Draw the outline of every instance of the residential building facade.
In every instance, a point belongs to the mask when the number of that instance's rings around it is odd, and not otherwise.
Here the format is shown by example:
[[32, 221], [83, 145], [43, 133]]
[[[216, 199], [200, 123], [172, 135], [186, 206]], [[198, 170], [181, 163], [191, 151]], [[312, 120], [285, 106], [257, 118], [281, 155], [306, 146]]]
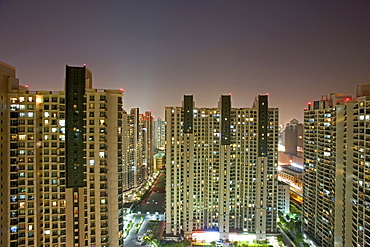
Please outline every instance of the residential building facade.
[[165, 137], [166, 131], [165, 133], [166, 127], [166, 122], [160, 118], [158, 118], [158, 119], [154, 121], [154, 128], [153, 126], [154, 132], [154, 151], [156, 154], [159, 150], [164, 149], [165, 145]]
[[123, 178], [123, 189], [126, 193], [130, 193], [131, 190], [139, 188], [142, 183], [147, 180], [150, 174], [154, 172], [153, 149], [153, 129], [152, 131], [153, 118], [150, 111], [148, 111], [143, 114], [139, 114], [139, 108], [132, 108], [129, 113], [124, 112], [123, 120], [124, 124], [123, 130], [124, 132], [124, 137], [123, 171], [124, 169]]
[[323, 96], [321, 100], [315, 101], [304, 110], [304, 168], [303, 191], [303, 229], [319, 246], [370, 246], [370, 240], [370, 167], [369, 144], [370, 138], [368, 129], [370, 118], [370, 84], [358, 85], [356, 98], [339, 94], [331, 94]]
[[266, 234], [277, 231], [276, 224], [278, 181], [277, 177], [278, 127], [278, 108], [268, 108], [268, 95], [259, 95], [251, 108], [231, 108], [231, 95], [222, 95], [219, 102], [219, 106], [215, 108], [195, 108], [192, 95], [184, 95], [183, 107], [166, 107], [165, 114], [167, 124], [166, 135], [166, 201], [166, 233], [176, 235], [184, 234], [186, 238], [191, 236], [192, 231], [202, 229], [214, 229], [219, 231], [221, 238], [228, 239], [229, 232], [237, 230], [256, 234], [258, 239], [266, 239]]
[[288, 214], [290, 211], [290, 185], [286, 183], [279, 181], [278, 186], [278, 211], [279, 211], [284, 214]]
[[0, 157], [1, 173], [1, 203], [6, 206], [2, 207], [0, 246], [102, 246], [122, 246], [123, 217], [122, 208], [122, 104], [123, 92], [119, 90], [104, 90], [92, 89], [92, 73], [85, 67], [66, 67], [66, 91], [31, 91], [26, 87], [20, 85], [15, 75], [15, 68], [0, 62], [0, 118], [1, 128], [0, 137], [1, 153]]

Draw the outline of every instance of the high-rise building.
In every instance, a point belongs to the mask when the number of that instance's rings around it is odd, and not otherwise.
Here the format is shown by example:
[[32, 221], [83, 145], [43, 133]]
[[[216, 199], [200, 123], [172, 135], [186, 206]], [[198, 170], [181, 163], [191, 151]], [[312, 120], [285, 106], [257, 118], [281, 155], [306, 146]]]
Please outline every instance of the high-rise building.
[[91, 72], [85, 67], [66, 67], [66, 91], [31, 91], [26, 87], [21, 86], [15, 76], [15, 68], [0, 62], [0, 137], [1, 153], [0, 157], [1, 173], [1, 204], [6, 206], [2, 207], [0, 246], [108, 246], [121, 246], [123, 242], [122, 233], [123, 228], [122, 197], [122, 102], [123, 92], [119, 90], [103, 90], [93, 89]]
[[150, 111], [145, 112], [145, 114], [139, 114], [139, 108], [132, 108], [129, 113], [124, 112], [124, 127], [123, 125], [124, 139], [123, 168], [124, 171], [123, 176], [123, 190], [128, 191], [139, 188], [142, 183], [147, 180], [149, 175], [154, 172], [153, 163], [153, 133], [152, 126], [153, 118]]
[[268, 233], [277, 232], [276, 223], [278, 182], [277, 178], [278, 126], [278, 108], [268, 108], [268, 95], [259, 95], [251, 108], [231, 108], [231, 95], [222, 95], [219, 102], [219, 106], [215, 108], [196, 108], [192, 95], [184, 95], [183, 107], [166, 107], [165, 114], [167, 124], [166, 135], [166, 201], [166, 233], [176, 235], [184, 233], [185, 237], [190, 237], [193, 230], [206, 229], [216, 229], [220, 234], [220, 238], [228, 239], [229, 233], [233, 231], [242, 231], [256, 234], [258, 239], [264, 239]]
[[324, 96], [319, 100], [309, 104], [304, 113], [304, 168], [303, 191], [303, 220], [302, 229], [320, 246], [370, 246], [370, 154], [370, 133], [367, 128], [370, 120], [370, 93], [366, 90], [370, 84], [363, 84], [358, 86], [356, 99], [340, 94], [329, 94]]
[[303, 124], [298, 122], [298, 120], [294, 119], [292, 119], [286, 126], [284, 131], [285, 139], [284, 137], [285, 145], [285, 152], [294, 156], [298, 156], [298, 150], [302, 151], [303, 143]]
[[144, 180], [148, 179], [149, 175], [153, 173], [154, 169], [154, 158], [153, 137], [154, 139], [153, 130], [153, 116], [151, 115], [151, 111], [147, 111], [143, 114], [140, 114], [139, 118], [142, 138], [142, 145], [140, 148], [142, 151], [143, 158]]
[[164, 149], [165, 143], [165, 138], [166, 122], [164, 121], [160, 118], [159, 118], [155, 121], [154, 122], [154, 128], [153, 126], [154, 134], [154, 151], [156, 154], [159, 150]]

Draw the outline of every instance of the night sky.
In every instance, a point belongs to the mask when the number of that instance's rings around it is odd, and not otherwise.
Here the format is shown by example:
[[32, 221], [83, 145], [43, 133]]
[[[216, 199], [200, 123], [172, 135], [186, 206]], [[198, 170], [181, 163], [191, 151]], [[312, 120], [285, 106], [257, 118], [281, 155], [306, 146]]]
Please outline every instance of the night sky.
[[280, 123], [286, 123], [294, 117], [301, 121], [307, 102], [320, 98], [324, 94], [335, 92], [354, 95], [357, 84], [370, 82], [370, 1], [361, 0], [351, 1], [310, 0], [232, 1], [202, 0], [162, 1], [150, 0], [144, 1], [104, 0], [0, 0], [0, 60], [16, 67], [21, 84], [28, 84], [31, 90], [64, 90], [65, 65], [87, 66], [93, 73], [93, 88], [115, 89], [124, 88], [125, 92], [124, 105], [126, 110], [139, 106], [141, 111], [151, 110], [156, 117], [164, 117], [164, 106], [180, 106], [184, 94], [193, 94], [197, 107], [215, 107], [221, 94], [232, 94], [233, 107], [250, 107], [256, 95], [269, 93], [270, 106], [280, 108]]

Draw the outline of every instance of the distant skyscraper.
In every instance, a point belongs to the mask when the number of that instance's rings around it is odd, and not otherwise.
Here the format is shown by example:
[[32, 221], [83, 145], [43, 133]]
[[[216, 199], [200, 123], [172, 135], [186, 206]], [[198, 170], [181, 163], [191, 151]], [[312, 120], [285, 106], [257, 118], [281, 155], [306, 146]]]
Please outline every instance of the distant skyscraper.
[[285, 139], [284, 137], [285, 143], [285, 152], [292, 155], [297, 156], [298, 156], [297, 150], [300, 149], [302, 152], [303, 142], [303, 127], [302, 123], [299, 123], [297, 119], [293, 119], [286, 125], [284, 133], [285, 133]]
[[368, 143], [370, 136], [368, 129], [368, 121], [370, 124], [370, 93], [365, 89], [370, 87], [370, 84], [363, 84], [358, 87], [356, 99], [352, 100], [352, 96], [344, 96], [340, 94], [331, 94], [323, 96], [321, 100], [315, 101], [304, 110], [304, 162], [303, 199], [303, 230], [313, 238], [319, 246], [370, 246], [370, 188], [370, 147]]
[[144, 114], [140, 114], [140, 123], [142, 139], [142, 146], [139, 148], [142, 150], [143, 160], [143, 169], [145, 170], [144, 175], [144, 180], [148, 179], [149, 175], [154, 172], [154, 156], [153, 137], [154, 139], [153, 130], [153, 122], [154, 122], [152, 114], [151, 116], [151, 111], [146, 111]]
[[165, 138], [166, 122], [164, 121], [160, 118], [159, 118], [155, 121], [154, 122], [154, 152], [157, 152], [161, 149], [159, 148], [164, 148], [165, 142]]
[[184, 232], [186, 237], [191, 236], [193, 230], [200, 229], [218, 229], [221, 238], [228, 238], [230, 231], [238, 230], [257, 234], [258, 239], [264, 239], [267, 233], [276, 232], [277, 196], [278, 188], [277, 179], [278, 109], [268, 107], [268, 95], [259, 95], [251, 108], [231, 108], [231, 96], [227, 95], [220, 96], [219, 107], [213, 108], [195, 108], [192, 95], [185, 95], [182, 107], [166, 107], [166, 120], [167, 124], [166, 145], [167, 168], [166, 185], [167, 198], [166, 217], [166, 233], [176, 235]]
[[121, 246], [123, 242], [122, 184], [122, 102], [123, 92], [119, 90], [98, 90], [91, 87], [91, 72], [85, 67], [66, 67], [66, 92], [38, 91], [31, 92], [27, 87], [20, 86], [13, 67], [0, 62], [0, 137], [1, 153], [0, 157], [1, 173], [1, 204], [6, 205], [2, 208], [0, 246], [58, 246], [62, 247], [77, 246]]
[[144, 114], [139, 114], [139, 108], [132, 108], [129, 113], [124, 112], [124, 125], [123, 129], [124, 135], [124, 147], [125, 147], [123, 155], [123, 191], [129, 191], [132, 189], [137, 189], [148, 177], [153, 171], [153, 135], [152, 126], [153, 118], [149, 111]]

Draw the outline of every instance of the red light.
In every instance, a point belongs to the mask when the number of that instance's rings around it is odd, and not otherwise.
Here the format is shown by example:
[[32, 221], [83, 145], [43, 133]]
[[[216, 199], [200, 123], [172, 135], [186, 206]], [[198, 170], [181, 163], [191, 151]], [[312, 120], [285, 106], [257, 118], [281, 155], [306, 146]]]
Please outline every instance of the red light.
[[28, 85], [25, 85], [26, 88], [28, 88]]
[[83, 64], [83, 66], [86, 66], [86, 64]]
[[233, 94], [231, 93], [227, 94], [230, 96]]
[[122, 88], [120, 88], [120, 91], [124, 91], [124, 89]]
[[351, 98], [346, 98], [345, 101], [349, 101], [350, 99]]
[[270, 95], [268, 94], [270, 93], [266, 93], [266, 96]]
[[311, 105], [313, 103], [309, 102], [308, 101], [308, 105]]
[[304, 108], [304, 110], [307, 110], [307, 108]]

